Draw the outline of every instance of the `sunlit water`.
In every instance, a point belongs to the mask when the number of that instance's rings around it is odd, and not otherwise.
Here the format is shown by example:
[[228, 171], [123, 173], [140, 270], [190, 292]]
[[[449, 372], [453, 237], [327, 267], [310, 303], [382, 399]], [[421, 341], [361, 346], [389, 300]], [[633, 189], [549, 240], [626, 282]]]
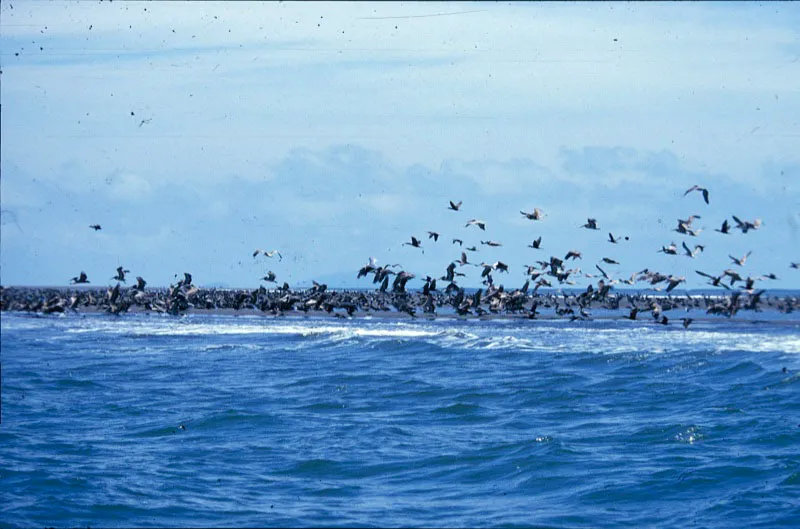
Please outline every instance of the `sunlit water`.
[[751, 323], [735, 320], [694, 323], [689, 329], [620, 320], [587, 322], [354, 320], [215, 316], [166, 317], [154, 315], [41, 317], [4, 313], [2, 317], [2, 424], [0, 428], [0, 526], [448, 526], [651, 527], [797, 527], [800, 522], [800, 326], [784, 322]]

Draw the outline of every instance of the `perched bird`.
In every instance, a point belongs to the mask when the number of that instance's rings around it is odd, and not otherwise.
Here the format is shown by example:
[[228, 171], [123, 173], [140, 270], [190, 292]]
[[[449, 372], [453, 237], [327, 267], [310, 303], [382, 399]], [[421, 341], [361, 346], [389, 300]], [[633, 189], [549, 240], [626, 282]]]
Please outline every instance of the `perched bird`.
[[709, 204], [709, 194], [708, 190], [697, 185], [693, 185], [692, 187], [687, 190], [684, 194], [684, 196], [688, 195], [690, 192], [694, 191], [698, 191], [702, 192], [703, 198], [706, 204]]
[[93, 224], [93, 225], [88, 226], [92, 229], [96, 231], [98, 231], [102, 229], [101, 225], [97, 224]]
[[85, 272], [81, 271], [79, 276], [71, 278], [70, 281], [71, 284], [77, 284], [90, 283]]
[[449, 201], [449, 207], [448, 209], [455, 211], [459, 211], [460, 208], [462, 204], [462, 201], [455, 203], [453, 201]]
[[465, 228], [471, 225], [477, 225], [480, 229], [485, 231], [485, 222], [476, 219], [472, 219], [465, 224]]
[[146, 281], [140, 276], [136, 276], [137, 284], [132, 288], [135, 290], [143, 291], [146, 285]]

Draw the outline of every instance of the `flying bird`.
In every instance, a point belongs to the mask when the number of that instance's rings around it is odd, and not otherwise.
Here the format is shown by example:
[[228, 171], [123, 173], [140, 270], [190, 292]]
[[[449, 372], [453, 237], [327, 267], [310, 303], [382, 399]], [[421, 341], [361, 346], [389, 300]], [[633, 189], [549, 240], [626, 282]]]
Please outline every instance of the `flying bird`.
[[687, 190], [684, 194], [684, 196], [688, 195], [690, 192], [695, 191], [700, 191], [706, 204], [709, 204], [709, 193], [707, 189], [699, 186], [697, 185], [693, 185], [692, 187]]
[[533, 243], [527, 246], [534, 249], [542, 249], [540, 248], [542, 237], [540, 236], [532, 242]]
[[276, 276], [273, 271], [268, 271], [267, 275], [261, 278], [262, 281], [268, 282], [272, 282], [276, 283]]
[[534, 212], [530, 213], [524, 211], [520, 211], [520, 213], [528, 219], [531, 220], [540, 220], [543, 216], [543, 215], [542, 211], [538, 208], [534, 208]]
[[125, 274], [131, 272], [128, 270], [124, 270], [122, 266], [120, 266], [116, 269], [117, 271], [117, 275], [111, 278], [118, 281], [126, 282], [125, 275]]
[[409, 245], [416, 248], [421, 248], [421, 244], [420, 240], [413, 236], [411, 238], [411, 242], [406, 242], [402, 244], [405, 245]]
[[459, 211], [462, 204], [462, 201], [455, 203], [453, 201], [449, 201], [449, 205], [448, 209], [455, 211]]
[[435, 242], [437, 242], [440, 235], [440, 234], [436, 232], [429, 231], [427, 232], [430, 240], [430, 238], [433, 238]]
[[452, 240], [452, 244], [456, 244], [456, 242], [459, 246], [463, 246], [463, 240], [455, 238], [453, 239]]
[[728, 219], [725, 219], [720, 229], [716, 229], [714, 230], [723, 234], [729, 234], [730, 225], [729, 224], [727, 220]]
[[760, 226], [762, 222], [760, 219], [756, 219], [752, 222], [748, 221], [743, 221], [734, 215], [733, 218], [737, 225], [736, 227], [738, 228], [745, 234], [750, 230], [757, 230]]
[[90, 283], [85, 272], [81, 271], [79, 276], [71, 278], [70, 280], [70, 284], [77, 284]]
[[587, 218], [587, 223], [581, 226], [581, 227], [594, 230], [599, 230], [596, 219], [592, 218]]
[[733, 262], [733, 263], [738, 265], [740, 266], [744, 266], [747, 259], [751, 254], [753, 252], [749, 251], [743, 256], [743, 257], [739, 259], [729, 255], [729, 257]]
[[465, 224], [465, 228], [471, 225], [477, 225], [480, 229], [485, 231], [485, 222], [476, 219], [472, 219]]
[[503, 245], [501, 243], [490, 240], [488, 241], [481, 241], [481, 245], [482, 244], [492, 247], [498, 247]]
[[89, 226], [92, 229], [96, 231], [98, 231], [102, 229], [101, 225], [97, 224], [93, 224]]

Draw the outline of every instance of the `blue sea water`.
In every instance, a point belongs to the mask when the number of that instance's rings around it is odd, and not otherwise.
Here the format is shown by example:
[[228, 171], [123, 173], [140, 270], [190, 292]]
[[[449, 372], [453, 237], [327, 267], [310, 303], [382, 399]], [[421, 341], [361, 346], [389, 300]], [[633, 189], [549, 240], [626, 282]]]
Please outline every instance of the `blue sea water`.
[[700, 321], [687, 328], [617, 320], [583, 322], [498, 320], [486, 321], [238, 317], [200, 314], [177, 318], [145, 314], [114, 317], [99, 314], [44, 317], [2, 313], [2, 423], [0, 427], [0, 527], [310, 526], [765, 527], [797, 527], [800, 523], [800, 325], [786, 322]]

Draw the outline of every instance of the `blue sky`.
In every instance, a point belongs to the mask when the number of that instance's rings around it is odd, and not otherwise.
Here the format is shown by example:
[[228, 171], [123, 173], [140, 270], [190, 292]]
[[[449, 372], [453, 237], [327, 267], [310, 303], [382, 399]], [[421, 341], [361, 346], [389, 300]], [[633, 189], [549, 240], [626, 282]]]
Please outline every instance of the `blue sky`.
[[[397, 263], [420, 276], [440, 276], [462, 250], [449, 242], [454, 236], [480, 248], [469, 260], [509, 263], [511, 273], [494, 276], [511, 288], [524, 282], [524, 265], [575, 249], [585, 254], [577, 266], [589, 273], [603, 256], [621, 262], [603, 269], [621, 279], [644, 267], [686, 277], [690, 288], [704, 285], [695, 269], [717, 274], [734, 266], [728, 257], [752, 252], [743, 271], [755, 277], [772, 271], [781, 279], [761, 286], [800, 288], [800, 271], [788, 267], [800, 259], [800, 6], [792, 3], [316, 3], [46, 2], [14, 1], [0, 6], [2, 123], [0, 283], [60, 285], [84, 269], [94, 284], [106, 285], [120, 264], [154, 285], [168, 285], [175, 274], [191, 271], [197, 284], [254, 287], [269, 269], [294, 286], [321, 280], [332, 286], [371, 286], [354, 274], [373, 255], [382, 264]], [[760, 230], [726, 236], [712, 231], [731, 215], [764, 221]], [[695, 259], [656, 253], [665, 244], [705, 244], [707, 250]], [[701, 214], [699, 237], [687, 237], [670, 230], [690, 214]], [[710, 188], [711, 205], [683, 192], [695, 183]], [[251, 257], [255, 248], [280, 250], [284, 260]], [[546, 219], [533, 223], [518, 212], [543, 209]], [[472, 217], [487, 221], [486, 233], [463, 225]], [[467, 269], [466, 286], [479, 286], [479, 269]], [[579, 229], [589, 216], [597, 218], [601, 232]], [[607, 242], [608, 231], [631, 239], [615, 246]], [[425, 253], [401, 243], [422, 237]], [[461, 213], [446, 210], [450, 199], [464, 202]], [[438, 244], [426, 238], [428, 229], [443, 234]], [[543, 251], [526, 248], [540, 234]], [[503, 243], [499, 249], [480, 245], [488, 239]]]

